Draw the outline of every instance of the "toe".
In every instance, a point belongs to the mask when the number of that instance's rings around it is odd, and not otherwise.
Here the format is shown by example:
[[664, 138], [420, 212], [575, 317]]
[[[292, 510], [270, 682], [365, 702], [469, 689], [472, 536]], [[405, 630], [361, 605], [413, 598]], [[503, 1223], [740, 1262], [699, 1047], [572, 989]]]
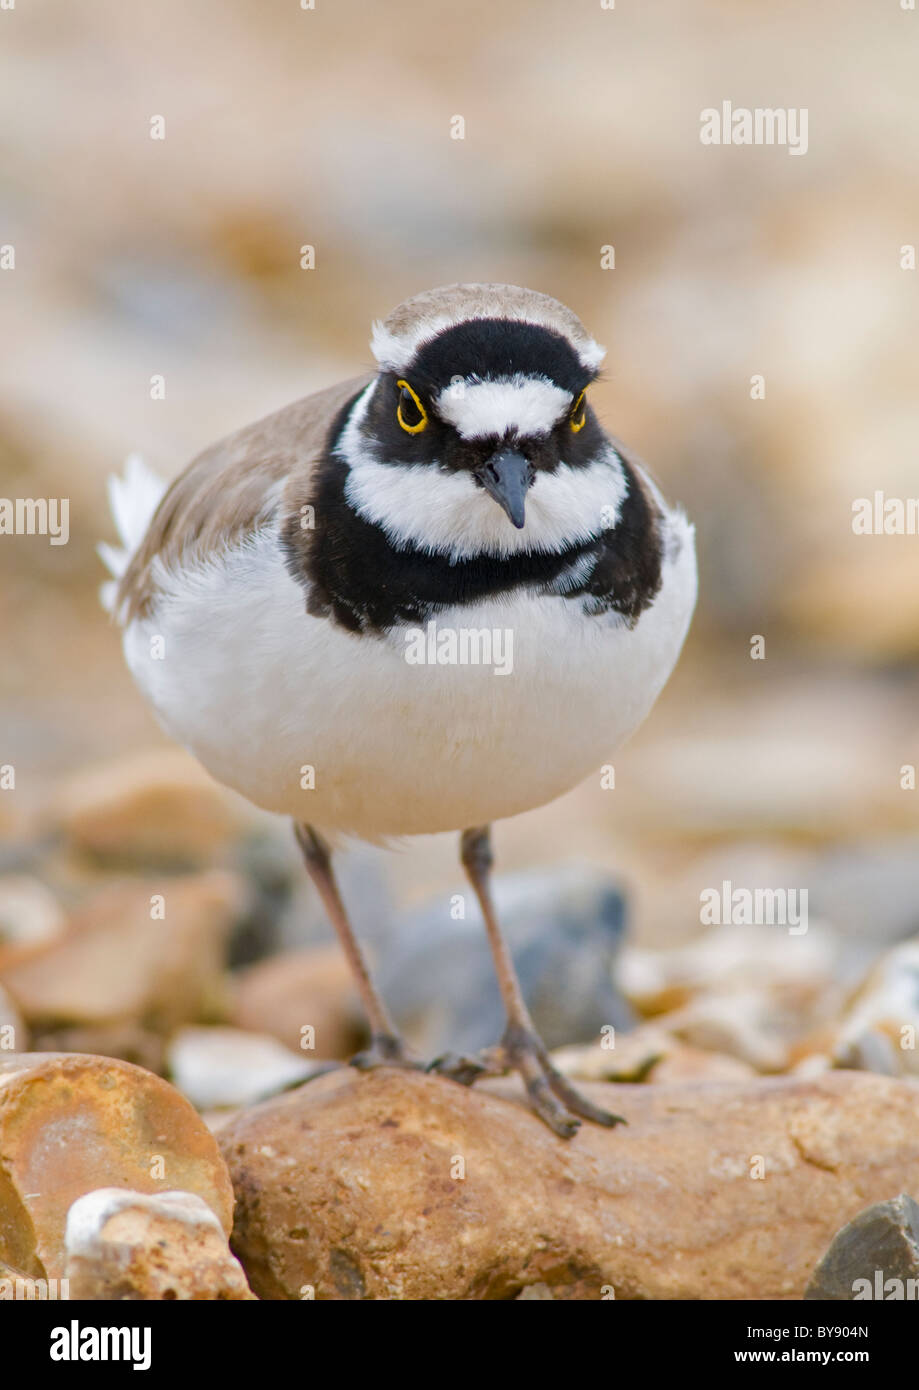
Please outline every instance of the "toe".
[[548, 1084], [553, 1092], [569, 1109], [582, 1118], [601, 1125], [609, 1127], [627, 1123], [624, 1118], [606, 1110], [592, 1102], [554, 1068], [550, 1066], [545, 1073]]
[[463, 1085], [471, 1085], [486, 1072], [486, 1068], [481, 1061], [476, 1058], [454, 1053], [448, 1053], [431, 1062], [426, 1070], [438, 1074]]
[[571, 1138], [576, 1134], [580, 1126], [580, 1120], [569, 1112], [554, 1095], [545, 1078], [541, 1075], [524, 1078], [531, 1105], [539, 1117], [558, 1135], [563, 1138]]

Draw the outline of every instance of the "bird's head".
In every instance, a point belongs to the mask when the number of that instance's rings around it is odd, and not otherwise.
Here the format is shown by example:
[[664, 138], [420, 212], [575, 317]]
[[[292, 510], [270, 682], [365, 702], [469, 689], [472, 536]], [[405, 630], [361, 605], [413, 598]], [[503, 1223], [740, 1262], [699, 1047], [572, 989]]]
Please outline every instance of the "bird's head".
[[[384, 528], [394, 543], [421, 547], [463, 559], [473, 554], [509, 554], [524, 549], [548, 549], [595, 532], [603, 502], [616, 503], [618, 477], [614, 453], [591, 408], [588, 391], [604, 354], [571, 311], [548, 296], [510, 285], [452, 285], [410, 298], [374, 329], [372, 347], [380, 369], [343, 430], [337, 452], [349, 465], [347, 500], [368, 520]], [[594, 464], [603, 468], [599, 479], [590, 472]]]

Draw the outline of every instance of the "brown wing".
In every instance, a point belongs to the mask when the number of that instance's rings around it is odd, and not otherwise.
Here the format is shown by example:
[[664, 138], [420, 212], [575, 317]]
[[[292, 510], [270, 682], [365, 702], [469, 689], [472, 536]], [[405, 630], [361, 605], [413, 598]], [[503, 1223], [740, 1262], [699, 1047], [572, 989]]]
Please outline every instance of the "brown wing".
[[279, 502], [278, 485], [293, 475], [305, 485], [322, 449], [331, 423], [347, 400], [373, 379], [370, 375], [341, 382], [296, 402], [226, 438], [199, 454], [166, 491], [119, 585], [116, 607], [124, 622], [149, 614], [157, 595], [152, 561], [159, 558], [169, 569], [201, 559], [248, 534], [270, 519]]

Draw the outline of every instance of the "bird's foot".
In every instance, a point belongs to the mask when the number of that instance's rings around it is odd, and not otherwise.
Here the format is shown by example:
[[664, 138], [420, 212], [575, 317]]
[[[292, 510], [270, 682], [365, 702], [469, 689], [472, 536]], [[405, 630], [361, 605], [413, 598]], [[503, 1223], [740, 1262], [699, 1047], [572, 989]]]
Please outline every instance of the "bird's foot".
[[514, 1069], [522, 1076], [533, 1111], [559, 1136], [570, 1139], [577, 1131], [582, 1119], [609, 1127], [626, 1122], [624, 1118], [602, 1109], [586, 1098], [554, 1067], [540, 1038], [530, 1029], [512, 1023], [507, 1027], [501, 1043], [473, 1057], [448, 1054], [432, 1062], [428, 1069], [464, 1085], [470, 1085], [483, 1076], [497, 1076]]
[[368, 1071], [383, 1067], [391, 1067], [415, 1070], [425, 1070], [425, 1063], [411, 1052], [400, 1036], [387, 1034], [377, 1034], [372, 1037], [370, 1046], [358, 1053], [350, 1059], [350, 1065], [360, 1070]]

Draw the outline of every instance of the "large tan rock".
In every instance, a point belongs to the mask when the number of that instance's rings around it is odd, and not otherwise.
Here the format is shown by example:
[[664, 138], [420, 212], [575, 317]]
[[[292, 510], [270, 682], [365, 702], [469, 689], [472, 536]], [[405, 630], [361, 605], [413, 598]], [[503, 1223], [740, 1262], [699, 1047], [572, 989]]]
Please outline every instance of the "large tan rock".
[[181, 1190], [152, 1195], [105, 1187], [78, 1198], [68, 1212], [66, 1234], [68, 1294], [72, 1300], [252, 1300], [243, 1270], [228, 1248], [226, 1233], [211, 1208], [198, 1196]]
[[867, 1204], [919, 1187], [919, 1089], [914, 1084], [860, 1073], [834, 1072], [813, 1080], [781, 1078], [684, 1086], [587, 1085], [585, 1092], [630, 1121], [611, 1131], [586, 1124], [572, 1142], [561, 1141], [525, 1108], [515, 1079], [467, 1089], [430, 1074], [384, 1070], [364, 1075], [344, 1068], [236, 1116], [218, 1134], [238, 1199], [232, 1244], [261, 1298], [381, 1299], [509, 1299], [531, 1284], [545, 1284], [556, 1298], [600, 1299], [611, 1287], [618, 1299], [800, 1299], [813, 1269], [837, 1229]]
[[199, 764], [180, 748], [141, 751], [77, 773], [56, 792], [52, 807], [53, 819], [73, 846], [81, 852], [105, 861], [149, 867], [195, 867], [208, 863], [221, 848], [240, 835], [252, 816], [245, 804], [207, 776]]
[[0, 979], [34, 1031], [140, 1022], [150, 1031], [166, 1034], [179, 1024], [212, 1016], [221, 1006], [225, 941], [239, 910], [241, 887], [235, 875], [217, 871], [198, 875], [114, 883], [99, 891], [70, 919], [65, 936], [33, 947], [0, 949]]
[[[241, 1029], [270, 1034], [295, 1051], [301, 1051], [306, 1058], [345, 1059], [354, 1054], [364, 1042], [364, 1025], [349, 967], [339, 946], [335, 944], [287, 951], [252, 966], [236, 975], [231, 1020]], [[301, 1045], [304, 1028], [312, 1028], [315, 1049], [304, 1051]]]
[[212, 1136], [189, 1102], [165, 1081], [131, 1064], [105, 1058], [62, 1054], [23, 1054], [0, 1059], [0, 1260], [30, 1276], [56, 1278], [66, 1274], [65, 1230], [68, 1211], [77, 1198], [102, 1187], [123, 1187], [147, 1194], [179, 1189], [202, 1197], [228, 1233], [231, 1227], [233, 1198], [227, 1172]]

